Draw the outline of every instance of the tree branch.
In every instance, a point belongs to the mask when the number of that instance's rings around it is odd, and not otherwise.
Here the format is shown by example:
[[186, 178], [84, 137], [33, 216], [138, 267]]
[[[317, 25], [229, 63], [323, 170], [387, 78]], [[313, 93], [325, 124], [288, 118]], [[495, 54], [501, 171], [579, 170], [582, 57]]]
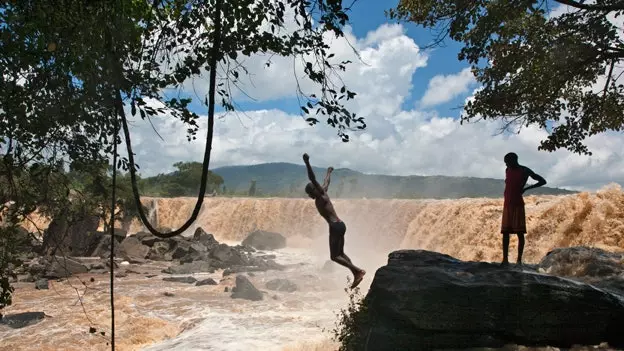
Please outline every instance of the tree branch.
[[586, 4], [579, 2], [571, 0], [555, 0], [556, 2], [579, 9], [583, 10], [594, 11], [620, 11], [624, 10], [624, 3], [613, 5], [596, 5]]

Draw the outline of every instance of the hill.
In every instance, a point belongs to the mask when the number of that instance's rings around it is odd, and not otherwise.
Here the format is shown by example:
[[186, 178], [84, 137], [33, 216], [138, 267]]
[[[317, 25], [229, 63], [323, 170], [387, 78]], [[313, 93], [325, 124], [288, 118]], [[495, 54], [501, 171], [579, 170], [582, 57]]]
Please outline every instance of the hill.
[[[330, 196], [346, 198], [353, 197], [382, 198], [408, 198], [453, 199], [467, 197], [489, 197], [498, 198], [502, 197], [504, 186], [504, 181], [500, 179], [465, 177], [433, 176], [395, 176], [371, 174], [366, 174], [346, 168], [334, 170], [330, 187]], [[307, 181], [306, 166], [288, 163], [267, 163], [258, 165], [238, 166], [227, 166], [211, 170], [223, 178], [227, 193], [246, 193], [250, 188], [251, 182], [255, 179], [256, 195], [295, 197], [305, 196], [303, 189]], [[558, 188], [542, 187], [531, 191], [531, 194], [545, 194], [552, 195], [571, 194], [576, 192]], [[313, 167], [318, 179], [322, 183], [326, 168]]]

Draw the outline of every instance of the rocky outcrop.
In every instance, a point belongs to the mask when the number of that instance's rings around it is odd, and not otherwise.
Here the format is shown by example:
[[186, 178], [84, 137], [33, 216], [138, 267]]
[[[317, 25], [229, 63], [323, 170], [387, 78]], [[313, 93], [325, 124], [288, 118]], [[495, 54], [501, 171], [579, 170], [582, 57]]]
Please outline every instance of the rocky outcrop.
[[582, 247], [578, 247], [558, 248], [548, 253], [540, 262], [538, 266], [539, 271], [553, 275], [572, 278], [624, 296], [624, 253], [613, 253], [598, 248]]
[[[218, 242], [212, 234], [208, 234], [202, 228], [197, 228], [192, 237], [177, 236], [169, 238], [161, 238], [146, 232], [140, 232], [134, 235], [126, 236], [125, 230], [117, 230], [114, 236], [101, 232], [92, 235], [88, 232], [82, 234], [87, 238], [82, 241], [89, 244], [80, 249], [81, 257], [70, 257], [61, 255], [34, 257], [10, 269], [18, 279], [35, 282], [38, 278], [62, 278], [81, 273], [104, 273], [109, 271], [109, 263], [111, 244], [115, 243], [114, 258], [137, 264], [145, 263], [149, 260], [158, 261], [175, 261], [173, 265], [162, 270], [163, 273], [176, 274], [211, 273], [218, 269], [224, 269], [224, 275], [242, 272], [280, 270], [285, 268], [274, 261], [275, 256], [267, 255], [255, 255], [256, 250], [246, 245], [229, 246]], [[78, 229], [73, 230], [70, 226], [62, 227], [63, 221], [53, 225], [47, 240], [52, 240], [52, 233], [72, 232], [74, 237], [78, 237]], [[120, 271], [118, 277], [124, 276]], [[83, 227], [88, 225], [83, 223]]]
[[88, 216], [81, 220], [74, 223], [67, 223], [69, 222], [62, 216], [53, 220], [45, 231], [43, 238], [43, 254], [70, 256], [89, 256], [98, 245], [104, 233], [96, 231], [99, 225], [99, 217], [95, 216]]
[[464, 262], [443, 254], [421, 250], [400, 250], [389, 254], [388, 264], [377, 271], [369, 291], [364, 300], [364, 307], [353, 316], [357, 321], [351, 331], [355, 348], [366, 346], [368, 350], [426, 350], [450, 348], [501, 347], [507, 345], [570, 347], [574, 345], [595, 345], [606, 342], [615, 347], [624, 347], [624, 335], [621, 328], [624, 323], [624, 299], [618, 295], [581, 282], [536, 272], [530, 269], [502, 268], [495, 264], [476, 262]]
[[22, 328], [39, 323], [45, 318], [45, 312], [24, 312], [10, 315], [0, 315], [0, 325], [5, 325], [11, 328], [16, 329]]
[[150, 250], [148, 246], [142, 244], [136, 237], [131, 236], [125, 238], [121, 243], [119, 247], [119, 251], [118, 255], [123, 259], [128, 261], [132, 263], [140, 263], [144, 262]]
[[248, 236], [243, 240], [242, 245], [249, 246], [259, 250], [273, 250], [280, 249], [286, 247], [286, 238], [282, 235], [278, 233], [258, 230], [248, 234]]
[[236, 299], [245, 299], [253, 301], [259, 301], [263, 299], [263, 294], [250, 282], [248, 278], [242, 275], [236, 275], [236, 284], [232, 291], [231, 298]]

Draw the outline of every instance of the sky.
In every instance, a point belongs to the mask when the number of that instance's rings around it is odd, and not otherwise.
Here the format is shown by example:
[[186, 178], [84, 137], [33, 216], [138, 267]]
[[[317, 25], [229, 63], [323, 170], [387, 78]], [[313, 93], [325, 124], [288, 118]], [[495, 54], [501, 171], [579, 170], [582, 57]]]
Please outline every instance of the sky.
[[[554, 152], [538, 151], [539, 142], [547, 136], [546, 132], [533, 127], [524, 128], [518, 134], [500, 133], [500, 123], [489, 121], [460, 125], [459, 118], [462, 106], [478, 87], [467, 63], [457, 60], [460, 44], [447, 40], [443, 46], [427, 50], [422, 49], [434, 39], [435, 33], [411, 24], [389, 22], [383, 11], [395, 5], [398, 1], [358, 0], [350, 14], [350, 26], [345, 29], [346, 39], [328, 39], [337, 59], [349, 59], [353, 61], [341, 75], [349, 88], [358, 94], [348, 108], [366, 118], [367, 128], [363, 131], [350, 133], [351, 140], [347, 143], [341, 142], [336, 129], [322, 122], [310, 127], [300, 114], [295, 93], [295, 74], [303, 74], [294, 69], [292, 58], [257, 56], [245, 60], [251, 78], [243, 80], [243, 88], [247, 96], [239, 93], [235, 98], [238, 108], [236, 113], [220, 113], [215, 122], [215, 135], [212, 147], [210, 169], [228, 165], [246, 165], [270, 162], [287, 162], [303, 164], [302, 153], [308, 152], [312, 165], [322, 167], [349, 168], [366, 173], [397, 175], [437, 175], [483, 177], [503, 179], [505, 168], [503, 157], [508, 152], [517, 152], [520, 162], [547, 179], [548, 185], [579, 190], [596, 190], [612, 182], [624, 184], [624, 134], [608, 132], [586, 140], [593, 156], [582, 156], [563, 150]], [[207, 109], [199, 104], [193, 104], [196, 113], [203, 115], [196, 141], [187, 141], [186, 128], [172, 118], [160, 117], [150, 121], [134, 120], [131, 124], [133, 147], [142, 177], [174, 171], [173, 163], [180, 161], [202, 161], [205, 144]], [[187, 85], [185, 89], [203, 97], [207, 91], [207, 75]], [[552, 15], [564, 13], [566, 6], [553, 7]], [[272, 65], [267, 68], [265, 64], [270, 58]], [[303, 88], [310, 90], [312, 86], [303, 84]]]

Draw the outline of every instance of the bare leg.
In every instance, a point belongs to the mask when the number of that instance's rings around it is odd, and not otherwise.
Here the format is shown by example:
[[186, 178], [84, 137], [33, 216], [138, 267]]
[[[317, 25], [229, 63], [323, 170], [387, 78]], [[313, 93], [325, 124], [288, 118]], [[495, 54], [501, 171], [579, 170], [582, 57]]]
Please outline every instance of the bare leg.
[[351, 287], [352, 288], [356, 287], [362, 280], [366, 272], [353, 264], [348, 256], [343, 252], [344, 244], [344, 236], [340, 235], [330, 234], [330, 250], [331, 260], [341, 265], [347, 267], [351, 271], [354, 276], [354, 281]]
[[501, 264], [503, 265], [507, 265], [508, 263], [508, 252], [510, 240], [510, 234], [508, 233], [503, 233], [503, 260]]
[[521, 265], [522, 263], [522, 259], [525, 242], [525, 240], [524, 233], [519, 233], [517, 234], [518, 238], [518, 249], [517, 264]]

